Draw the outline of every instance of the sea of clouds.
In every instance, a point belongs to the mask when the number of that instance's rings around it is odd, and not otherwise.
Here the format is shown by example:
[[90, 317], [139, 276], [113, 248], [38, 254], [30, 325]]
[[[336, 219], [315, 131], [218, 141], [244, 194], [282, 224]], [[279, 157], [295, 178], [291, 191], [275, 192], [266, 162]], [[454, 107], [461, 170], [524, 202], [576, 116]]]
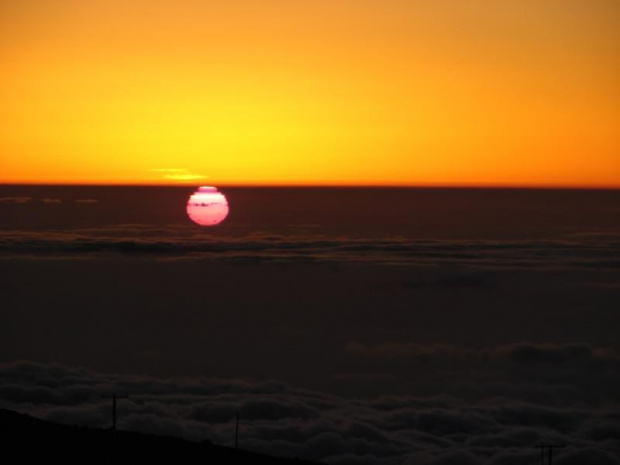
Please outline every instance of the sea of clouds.
[[115, 393], [130, 397], [119, 402], [119, 429], [169, 435], [227, 445], [233, 444], [235, 417], [239, 413], [241, 424], [241, 448], [279, 456], [304, 458], [334, 464], [538, 464], [540, 453], [536, 446], [542, 443], [567, 445], [556, 453], [554, 463], [561, 465], [620, 464], [620, 355], [612, 349], [597, 348], [584, 344], [544, 344], [522, 343], [483, 349], [469, 349], [442, 345], [396, 344], [366, 345], [352, 341], [342, 350], [376, 365], [374, 371], [366, 367], [365, 374], [338, 374], [354, 382], [394, 382], [394, 365], [411, 365], [411, 376], [400, 374], [399, 382], [416, 386], [416, 395], [345, 397], [303, 389], [277, 381], [241, 379], [185, 378], [161, 378], [143, 375], [101, 373], [82, 368], [22, 361], [0, 364], [0, 406], [64, 424], [106, 428], [111, 424], [111, 402], [100, 395]]

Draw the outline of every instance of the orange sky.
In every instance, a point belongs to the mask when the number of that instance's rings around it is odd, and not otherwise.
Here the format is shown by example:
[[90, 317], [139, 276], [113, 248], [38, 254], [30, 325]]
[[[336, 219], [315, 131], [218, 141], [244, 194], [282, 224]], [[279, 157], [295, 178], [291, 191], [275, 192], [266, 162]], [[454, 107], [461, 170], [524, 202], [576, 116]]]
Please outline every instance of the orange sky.
[[0, 1], [0, 183], [105, 183], [465, 185], [620, 187], [620, 1], [612, 0], [45, 0]]

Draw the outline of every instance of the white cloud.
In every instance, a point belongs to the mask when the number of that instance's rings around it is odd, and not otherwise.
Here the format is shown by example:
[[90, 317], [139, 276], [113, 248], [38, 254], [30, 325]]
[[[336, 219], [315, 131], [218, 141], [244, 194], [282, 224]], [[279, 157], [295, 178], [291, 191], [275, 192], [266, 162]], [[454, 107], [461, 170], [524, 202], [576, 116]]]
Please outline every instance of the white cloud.
[[152, 169], [149, 171], [154, 172], [159, 174], [158, 179], [161, 179], [177, 181], [186, 181], [208, 179], [208, 176], [200, 174], [194, 173], [189, 170], [181, 168], [160, 168], [158, 169]]
[[577, 406], [555, 408], [507, 399], [487, 399], [474, 403], [452, 398], [420, 398], [412, 397], [348, 399], [318, 392], [300, 390], [280, 382], [197, 378], [158, 378], [142, 376], [104, 374], [60, 365], [16, 362], [0, 365], [0, 406], [25, 412], [60, 423], [105, 427], [110, 424], [110, 404], [99, 395], [112, 392], [130, 395], [118, 403], [119, 428], [156, 434], [172, 435], [194, 440], [208, 439], [218, 444], [231, 445], [234, 437], [234, 415], [239, 412], [241, 420], [240, 445], [245, 449], [276, 455], [318, 460], [329, 464], [370, 463], [383, 465], [410, 464], [500, 464], [527, 463], [535, 458], [535, 451], [526, 450], [540, 442], [558, 442], [571, 444], [570, 448], [557, 453], [557, 463], [581, 463], [620, 464], [620, 439], [614, 426], [620, 419], [620, 411], [614, 406], [598, 409], [584, 409]]

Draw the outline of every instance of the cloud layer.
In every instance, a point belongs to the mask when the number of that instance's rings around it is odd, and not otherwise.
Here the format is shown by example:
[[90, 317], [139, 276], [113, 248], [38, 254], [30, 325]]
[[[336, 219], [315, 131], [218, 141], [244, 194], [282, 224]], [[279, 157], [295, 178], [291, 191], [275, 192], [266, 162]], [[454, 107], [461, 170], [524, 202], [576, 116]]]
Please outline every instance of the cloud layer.
[[[193, 227], [178, 226], [160, 227], [136, 225], [119, 225], [104, 228], [36, 231], [9, 230], [0, 233], [0, 257], [23, 257], [46, 258], [71, 257], [94, 257], [126, 255], [171, 259], [209, 259], [277, 261], [289, 260], [430, 265], [452, 264], [494, 268], [510, 267], [527, 268], [551, 268], [616, 269], [620, 268], [620, 243], [614, 240], [602, 241], [478, 241], [418, 240], [399, 237], [369, 238], [352, 238], [344, 236], [327, 236], [293, 231], [289, 234], [271, 234], [258, 232], [248, 235], [211, 235], [196, 231]], [[404, 287], [456, 287], [465, 286], [488, 287], [494, 284], [473, 276], [467, 281], [448, 280], [440, 282], [403, 282]]]
[[[194, 378], [157, 378], [146, 376], [104, 374], [61, 365], [16, 362], [0, 365], [0, 406], [15, 409], [60, 423], [104, 427], [110, 426], [111, 405], [100, 396], [114, 392], [130, 396], [119, 402], [119, 427], [123, 429], [178, 436], [196, 440], [208, 439], [219, 444], [232, 444], [235, 414], [241, 414], [241, 448], [277, 455], [317, 460], [332, 464], [495, 464], [536, 463], [540, 454], [535, 446], [540, 443], [559, 443], [569, 445], [558, 453], [554, 462], [563, 465], [582, 464], [620, 464], [620, 411], [617, 403], [610, 401], [596, 408], [577, 404], [560, 407], [525, 401], [515, 397], [493, 397], [490, 380], [479, 385], [481, 390], [489, 389], [487, 395], [477, 401], [466, 400], [458, 395], [396, 396], [348, 399], [328, 394], [301, 389], [276, 381]], [[489, 349], [486, 353], [495, 363], [540, 364], [563, 364], [574, 360], [610, 363], [618, 370], [617, 353], [580, 346], [563, 346], [520, 344]], [[454, 358], [477, 359], [484, 351], [468, 351], [437, 346], [373, 347], [351, 344], [347, 349], [365, 357], [433, 357]]]

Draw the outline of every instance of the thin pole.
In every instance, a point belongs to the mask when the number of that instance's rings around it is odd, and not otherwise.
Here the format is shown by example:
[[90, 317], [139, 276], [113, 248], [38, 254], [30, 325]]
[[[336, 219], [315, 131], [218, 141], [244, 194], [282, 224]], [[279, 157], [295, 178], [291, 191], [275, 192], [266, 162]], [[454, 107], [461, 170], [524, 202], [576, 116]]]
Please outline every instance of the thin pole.
[[112, 399], [112, 430], [116, 432], [117, 426], [116, 428], [117, 422], [117, 399], [127, 399], [128, 397], [129, 396], [124, 396], [118, 395], [114, 393], [111, 395], [113, 396], [105, 395], [100, 396], [105, 399]]
[[540, 447], [541, 451], [541, 464], [544, 465], [544, 450], [547, 449], [548, 463], [548, 465], [552, 465], [553, 451], [553, 449], [566, 447], [566, 445], [564, 444], [541, 444], [536, 447]]
[[239, 413], [236, 413], [236, 417], [235, 436], [235, 449], [238, 449], [239, 428]]

